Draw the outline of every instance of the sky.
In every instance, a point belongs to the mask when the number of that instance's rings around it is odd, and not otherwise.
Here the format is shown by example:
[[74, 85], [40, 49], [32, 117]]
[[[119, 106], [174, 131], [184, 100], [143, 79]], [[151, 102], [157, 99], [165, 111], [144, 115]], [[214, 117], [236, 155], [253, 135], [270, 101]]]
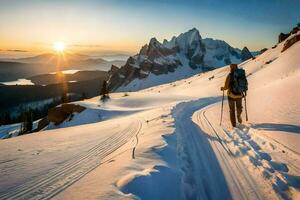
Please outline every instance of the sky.
[[280, 32], [287, 32], [300, 21], [300, 0], [171, 0], [153, 0], [149, 1], [135, 0], [87, 0], [83, 1], [71, 0], [0, 0], [0, 53], [37, 53], [51, 51], [53, 44], [57, 41], [62, 41], [70, 51], [87, 52], [92, 55], [103, 54], [134, 54], [138, 52], [141, 46], [149, 42], [150, 38], [155, 37], [159, 40], [168, 39], [194, 27], [198, 29], [203, 38], [207, 37], [227, 41], [232, 47], [242, 48], [246, 46], [251, 50], [259, 50], [265, 47], [272, 47], [277, 41], [277, 37]]

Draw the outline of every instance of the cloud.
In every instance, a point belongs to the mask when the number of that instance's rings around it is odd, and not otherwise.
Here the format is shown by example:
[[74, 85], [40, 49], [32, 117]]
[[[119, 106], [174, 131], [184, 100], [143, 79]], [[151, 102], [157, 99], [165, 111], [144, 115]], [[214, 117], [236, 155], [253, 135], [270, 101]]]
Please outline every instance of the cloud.
[[0, 51], [5, 52], [29, 52], [27, 50], [13, 49], [0, 49]]

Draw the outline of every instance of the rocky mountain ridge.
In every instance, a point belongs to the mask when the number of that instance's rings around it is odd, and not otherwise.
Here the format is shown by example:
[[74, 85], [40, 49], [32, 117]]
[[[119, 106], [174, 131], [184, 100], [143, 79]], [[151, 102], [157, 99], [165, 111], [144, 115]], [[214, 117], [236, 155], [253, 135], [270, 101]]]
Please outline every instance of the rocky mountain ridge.
[[129, 58], [124, 66], [117, 70], [114, 68], [111, 72], [109, 80], [109, 86], [112, 91], [116, 90], [122, 86], [126, 86], [135, 79], [146, 79], [150, 74], [158, 76], [159, 75], [171, 73], [175, 73], [178, 68], [188, 68], [193, 69], [195, 73], [203, 72], [217, 68], [232, 63], [239, 63], [252, 56], [249, 50], [240, 51], [240, 49], [234, 48], [224, 41], [207, 38], [203, 39], [197, 29], [194, 28], [173, 38], [169, 41], [165, 39], [161, 44], [155, 37], [151, 38], [149, 43], [144, 45], [140, 50], [139, 53]]

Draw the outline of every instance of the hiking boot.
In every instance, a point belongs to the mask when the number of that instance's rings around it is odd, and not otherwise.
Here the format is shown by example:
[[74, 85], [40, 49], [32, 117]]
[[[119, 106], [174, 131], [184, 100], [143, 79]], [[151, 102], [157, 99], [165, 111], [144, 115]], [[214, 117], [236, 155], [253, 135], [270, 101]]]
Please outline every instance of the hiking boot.
[[241, 125], [242, 123], [242, 117], [240, 116], [236, 117], [238, 118], [238, 121]]

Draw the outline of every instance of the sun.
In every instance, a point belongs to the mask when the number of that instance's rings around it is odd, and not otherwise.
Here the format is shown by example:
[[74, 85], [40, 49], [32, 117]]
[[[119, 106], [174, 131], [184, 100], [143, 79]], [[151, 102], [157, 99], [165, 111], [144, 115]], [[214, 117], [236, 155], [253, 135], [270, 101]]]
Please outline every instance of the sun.
[[65, 50], [65, 46], [64, 42], [58, 41], [59, 42], [55, 42], [53, 45], [54, 50], [57, 52], [61, 53]]

